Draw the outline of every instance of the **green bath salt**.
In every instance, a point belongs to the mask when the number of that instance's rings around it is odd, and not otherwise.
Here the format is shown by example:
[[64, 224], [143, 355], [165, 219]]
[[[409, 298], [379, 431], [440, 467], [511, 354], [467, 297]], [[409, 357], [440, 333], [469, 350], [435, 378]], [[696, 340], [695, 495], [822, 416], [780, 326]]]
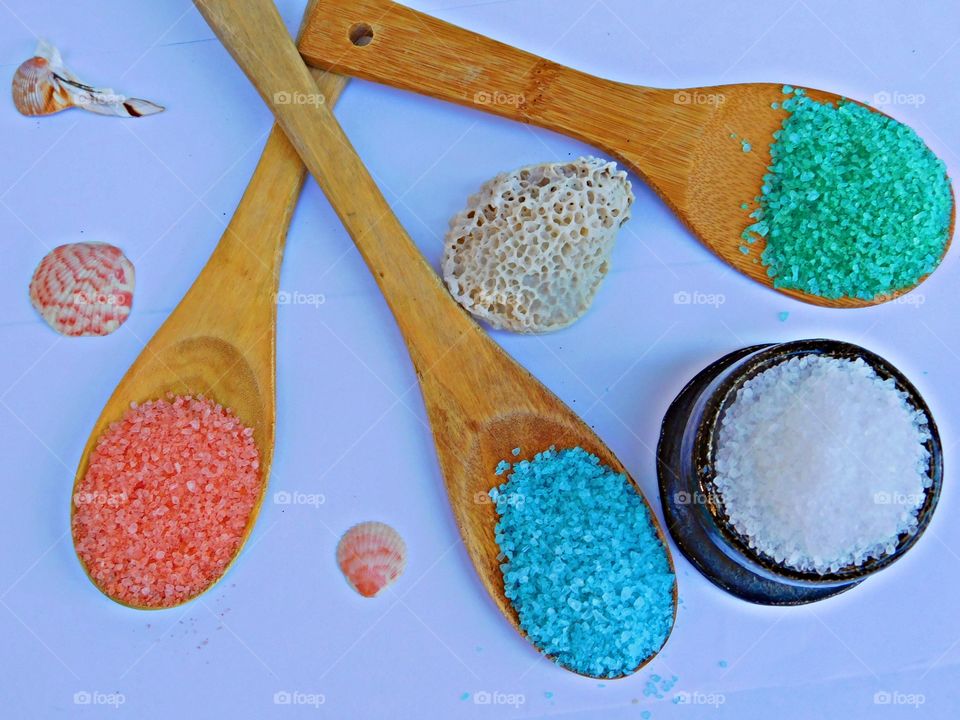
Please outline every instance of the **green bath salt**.
[[871, 300], [911, 287], [936, 268], [948, 244], [953, 200], [945, 166], [910, 127], [853, 102], [821, 103], [806, 96], [803, 90], [785, 86], [783, 92], [790, 96], [779, 105], [789, 113], [771, 144], [771, 164], [763, 179], [758, 208], [749, 214], [754, 221], [744, 232], [741, 239], [752, 242], [761, 236], [767, 243], [760, 257], [776, 287], [793, 289], [831, 299], [852, 298]]

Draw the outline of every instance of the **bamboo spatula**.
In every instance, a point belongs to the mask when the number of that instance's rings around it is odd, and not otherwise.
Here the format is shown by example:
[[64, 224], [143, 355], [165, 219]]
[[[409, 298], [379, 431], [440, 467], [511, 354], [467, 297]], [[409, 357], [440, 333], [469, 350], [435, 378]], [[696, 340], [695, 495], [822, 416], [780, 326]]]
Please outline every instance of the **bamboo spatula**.
[[[771, 104], [785, 100], [781, 84], [755, 83], [673, 90], [630, 85], [590, 76], [386, 0], [320, 0], [301, 37], [300, 50], [308, 64], [444, 99], [563, 133], [592, 145], [621, 160], [649, 184], [704, 245], [738, 271], [772, 288], [765, 266], [753, 261], [766, 246], [761, 238], [748, 257], [740, 251], [742, 231], [754, 221], [740, 206], [758, 195], [770, 161], [769, 144], [786, 112], [772, 109]], [[780, 292], [816, 305], [846, 308], [882, 303], [913, 288], [868, 300], [848, 298], [833, 300], [779, 287]], [[837, 101], [841, 97], [824, 91], [808, 90], [809, 96], [818, 101]], [[741, 138], [752, 143], [752, 151], [744, 153]], [[948, 236], [953, 235], [955, 206]]]
[[[520, 446], [528, 457], [551, 446], [584, 448], [619, 473], [626, 473], [622, 464], [602, 442], [568, 407], [507, 355], [454, 302], [404, 230], [328, 108], [273, 103], [275, 96], [316, 93], [313, 80], [291, 41], [273, 4], [268, 0], [194, 0], [197, 7], [265, 99], [356, 243], [386, 298], [403, 333], [421, 385], [450, 502], [465, 544], [483, 583], [502, 612], [521, 633], [517, 613], [505, 595], [494, 534], [497, 515], [492, 504], [476, 500], [499, 482], [494, 468]], [[664, 549], [669, 554], [661, 529], [648, 505], [648, 511]], [[672, 603], [676, 612], [676, 587]]]

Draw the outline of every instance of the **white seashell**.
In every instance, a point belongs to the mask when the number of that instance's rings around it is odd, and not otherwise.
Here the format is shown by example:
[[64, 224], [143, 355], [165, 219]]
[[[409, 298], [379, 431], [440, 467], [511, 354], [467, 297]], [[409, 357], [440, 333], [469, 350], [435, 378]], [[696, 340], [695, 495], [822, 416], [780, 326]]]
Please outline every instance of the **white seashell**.
[[528, 333], [547, 332], [570, 325], [587, 311], [609, 267], [609, 257], [619, 229], [629, 218], [634, 197], [628, 177], [611, 162], [596, 158], [582, 158], [574, 162], [541, 164], [498, 175], [467, 201], [469, 206], [451, 221], [442, 262], [444, 280], [454, 298], [471, 313], [495, 327]]
[[388, 525], [378, 522], [364, 522], [349, 529], [342, 537], [337, 548], [337, 562], [349, 584], [360, 594], [365, 597], [373, 597], [396, 580], [404, 570], [406, 563], [406, 546], [400, 535]]
[[74, 243], [57, 247], [42, 259], [33, 276], [30, 285], [30, 301], [49, 325], [59, 333], [69, 336], [100, 336], [110, 334], [125, 322], [131, 310], [135, 283], [134, 267], [118, 247], [104, 243]]
[[96, 88], [81, 82], [63, 65], [59, 50], [41, 39], [33, 57], [21, 64], [15, 73], [12, 84], [13, 101], [19, 112], [28, 116], [49, 115], [74, 106], [98, 114], [125, 117], [139, 117], [164, 111], [163, 107], [145, 100], [123, 96], [108, 88]]

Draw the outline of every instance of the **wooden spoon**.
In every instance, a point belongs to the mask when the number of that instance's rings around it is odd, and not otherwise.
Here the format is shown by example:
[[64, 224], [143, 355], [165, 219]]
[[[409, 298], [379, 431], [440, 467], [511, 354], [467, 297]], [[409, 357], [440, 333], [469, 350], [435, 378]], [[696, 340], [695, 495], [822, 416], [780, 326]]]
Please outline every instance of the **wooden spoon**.
[[[88, 468], [91, 453], [101, 435], [130, 408], [131, 403], [164, 398], [169, 392], [178, 395], [203, 395], [231, 409], [251, 429], [260, 454], [261, 495], [251, 515], [234, 560], [252, 530], [265, 493], [274, 449], [275, 419], [275, 346], [277, 293], [284, 242], [305, 175], [304, 165], [280, 128], [274, 126], [254, 174], [222, 238], [194, 284], [123, 377], [99, 417], [82, 454], [71, 500]], [[317, 83], [311, 93], [323, 93], [328, 103], [334, 104], [346, 82], [344, 77], [314, 70]], [[77, 507], [71, 501], [71, 521]]]
[[[505, 595], [494, 532], [497, 514], [486, 493], [500, 481], [494, 472], [499, 461], [512, 458], [511, 450], [519, 446], [527, 458], [549, 447], [583, 447], [619, 473], [627, 471], [605, 444], [561, 401], [507, 355], [454, 301], [405, 232], [332, 114], [324, 106], [314, 110], [301, 105], [272, 103], [277, 94], [315, 93], [311, 76], [286, 32], [273, 4], [267, 0], [195, 0], [196, 5], [265, 99], [354, 240], [382, 290], [403, 333], [421, 385], [449, 498], [465, 544], [483, 583], [502, 612], [521, 633], [517, 613]], [[653, 512], [646, 506], [669, 558], [669, 549]], [[674, 585], [674, 615], [676, 611], [676, 589]]]
[[[303, 33], [299, 49], [309, 64], [473, 107], [522, 122], [535, 124], [586, 142], [615, 157], [642, 176], [705, 246], [741, 273], [773, 288], [764, 265], [753, 262], [766, 245], [758, 240], [748, 257], [740, 251], [742, 231], [753, 221], [740, 206], [758, 195], [770, 160], [769, 143], [787, 113], [770, 106], [785, 99], [781, 84], [755, 83], [673, 90], [627, 85], [582, 73], [386, 0], [320, 0]], [[815, 305], [845, 308], [879, 304], [913, 288], [868, 300], [848, 298], [832, 300], [798, 291], [777, 288], [780, 292]], [[841, 97], [821, 90], [806, 90], [817, 101], [837, 101]], [[751, 152], [743, 152], [741, 138], [753, 144]], [[953, 236], [955, 206], [949, 236]]]

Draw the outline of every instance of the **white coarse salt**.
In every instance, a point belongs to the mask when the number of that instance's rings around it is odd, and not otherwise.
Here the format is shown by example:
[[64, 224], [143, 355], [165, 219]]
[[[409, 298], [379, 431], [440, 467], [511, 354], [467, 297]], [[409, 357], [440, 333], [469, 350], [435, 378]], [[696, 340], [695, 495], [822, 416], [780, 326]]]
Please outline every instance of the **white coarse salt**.
[[924, 443], [931, 438], [925, 414], [913, 407], [891, 379], [882, 380], [866, 362], [809, 354], [787, 360], [747, 380], [721, 418], [715, 457], [715, 484], [733, 528], [757, 551], [794, 570], [824, 574], [893, 552], [901, 533], [913, 533], [918, 527], [917, 515], [931, 482], [928, 471], [930, 454]]

